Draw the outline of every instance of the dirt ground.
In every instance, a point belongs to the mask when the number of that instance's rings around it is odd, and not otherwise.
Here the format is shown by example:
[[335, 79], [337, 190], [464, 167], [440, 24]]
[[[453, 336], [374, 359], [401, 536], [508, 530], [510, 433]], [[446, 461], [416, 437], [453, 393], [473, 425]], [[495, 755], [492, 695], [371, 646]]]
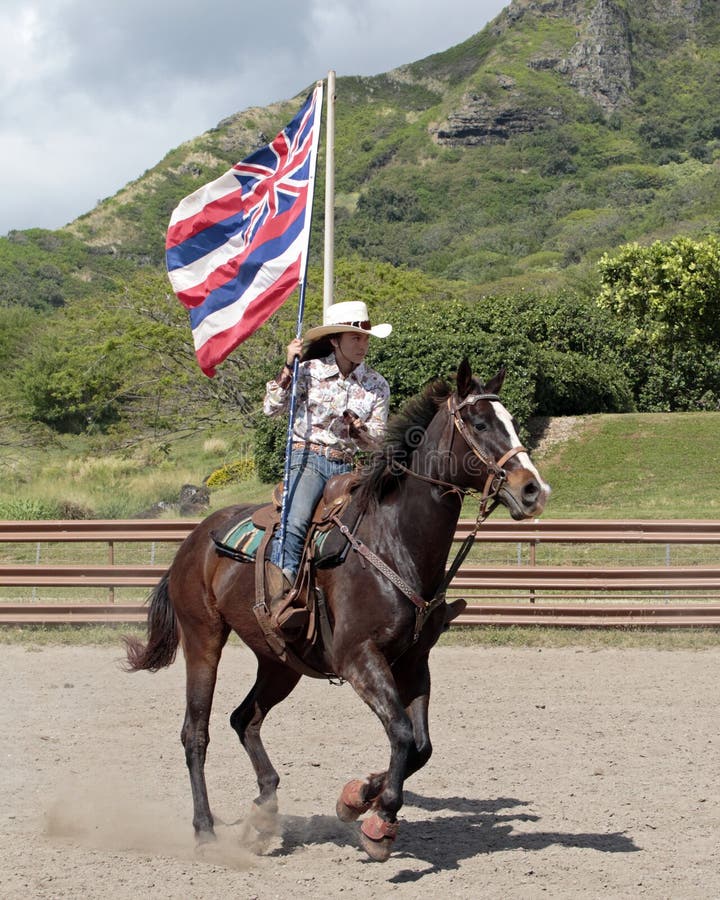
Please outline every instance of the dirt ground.
[[214, 708], [207, 771], [211, 803], [219, 824], [216, 844], [196, 852], [191, 828], [191, 798], [179, 736], [183, 711], [184, 673], [182, 661], [157, 674], [121, 672], [121, 647], [51, 647], [35, 650], [0, 645], [2, 787], [0, 811], [0, 895], [4, 898], [241, 898], [438, 897], [469, 898], [596, 897], [707, 898], [720, 896], [719, 651], [436, 648], [432, 656], [433, 696], [430, 718], [435, 755], [408, 783], [396, 847], [386, 864], [370, 862], [359, 846], [356, 824], [342, 824], [334, 815], [335, 799], [346, 780], [386, 767], [387, 743], [378, 723], [348, 685], [340, 687], [306, 679], [265, 724], [265, 743], [282, 779], [275, 833], [262, 841], [247, 819], [255, 787], [250, 765], [226, 719], [253, 681], [253, 658], [240, 645], [230, 645], [224, 654]]

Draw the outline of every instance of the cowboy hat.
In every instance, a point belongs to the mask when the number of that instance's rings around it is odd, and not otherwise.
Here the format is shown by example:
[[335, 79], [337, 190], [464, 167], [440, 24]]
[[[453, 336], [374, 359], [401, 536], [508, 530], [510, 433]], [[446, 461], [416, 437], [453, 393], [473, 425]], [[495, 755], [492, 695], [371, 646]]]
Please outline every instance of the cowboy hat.
[[305, 342], [311, 342], [330, 335], [345, 332], [367, 334], [381, 338], [387, 337], [392, 332], [392, 325], [386, 323], [372, 326], [370, 322], [366, 304], [361, 301], [345, 301], [330, 305], [324, 312], [324, 324], [308, 330], [305, 336]]

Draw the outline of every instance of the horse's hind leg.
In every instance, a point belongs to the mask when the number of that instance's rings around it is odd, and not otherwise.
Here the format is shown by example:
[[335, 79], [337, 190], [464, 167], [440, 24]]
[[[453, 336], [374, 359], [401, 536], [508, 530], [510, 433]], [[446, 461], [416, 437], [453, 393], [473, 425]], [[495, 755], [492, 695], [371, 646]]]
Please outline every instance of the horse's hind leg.
[[230, 630], [226, 626], [218, 624], [214, 626], [209, 623], [205, 626], [186, 630], [183, 635], [183, 647], [186, 663], [186, 712], [181, 734], [190, 778], [193, 801], [193, 823], [197, 839], [203, 843], [214, 838], [214, 821], [209, 805], [204, 770], [207, 748], [209, 741], [209, 722], [220, 656]]
[[271, 812], [275, 811], [277, 807], [276, 793], [279, 782], [279, 777], [268, 756], [260, 736], [261, 727], [268, 712], [290, 694], [300, 680], [300, 675], [280, 662], [259, 656], [256, 681], [249, 693], [231, 715], [230, 721], [249, 757], [255, 772], [260, 793], [254, 802]]

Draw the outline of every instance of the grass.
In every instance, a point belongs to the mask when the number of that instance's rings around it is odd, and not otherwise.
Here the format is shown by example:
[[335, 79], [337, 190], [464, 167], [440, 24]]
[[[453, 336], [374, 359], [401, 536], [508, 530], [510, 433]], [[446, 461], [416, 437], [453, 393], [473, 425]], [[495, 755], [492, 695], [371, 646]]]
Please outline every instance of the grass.
[[453, 629], [440, 637], [439, 646], [462, 646], [536, 648], [580, 648], [588, 650], [611, 649], [696, 650], [716, 648], [720, 647], [720, 630], [711, 628], [674, 629], [670, 630], [633, 627], [613, 629], [592, 629], [503, 626], [471, 626]]
[[[178, 517], [177, 505], [181, 488], [185, 484], [200, 486], [211, 473], [226, 464], [240, 460], [248, 454], [247, 446], [234, 433], [196, 433], [166, 442], [148, 439], [138, 441], [134, 446], [117, 449], [82, 438], [66, 436], [39, 450], [0, 448], [0, 472], [13, 500], [0, 500], [0, 518], [67, 518], [72, 516], [52, 514], [54, 510], [76, 510], [86, 518], [131, 518], [140, 516], [156, 504], [164, 503], [167, 517]], [[272, 489], [253, 478], [212, 492], [213, 508], [237, 502], [241, 493], [243, 502], [266, 502]], [[30, 512], [22, 516], [23, 508]]]
[[720, 514], [720, 458], [718, 438], [720, 431], [720, 412], [694, 412], [693, 413], [601, 415], [583, 416], [570, 440], [550, 448], [535, 460], [553, 490], [545, 515], [552, 518], [631, 519], [717, 519]]
[[[720, 454], [718, 450], [720, 412], [699, 412], [695, 413], [600, 415], [577, 417], [570, 438], [533, 455], [536, 462], [553, 491], [544, 515], [549, 518], [652, 519], [717, 518], [720, 514]], [[6, 489], [18, 508], [38, 506], [78, 507], [94, 518], [134, 518], [161, 500], [168, 504], [168, 517], [177, 517], [176, 501], [183, 483], [200, 485], [213, 470], [242, 458], [248, 450], [234, 433], [220, 431], [193, 435], [164, 444], [144, 440], [131, 449], [116, 451], [70, 438], [36, 453], [0, 448], [0, 468]], [[210, 491], [210, 511], [238, 502], [260, 503], [269, 501], [272, 487], [253, 478]], [[467, 501], [463, 515], [474, 519], [477, 512], [477, 501]], [[497, 509], [494, 518], [507, 516], [503, 509]]]
[[[720, 455], [717, 451], [720, 413], [694, 413], [605, 415], [578, 417], [568, 439], [535, 453], [535, 462], [554, 490], [545, 513], [548, 518], [619, 519], [716, 519], [720, 511]], [[25, 467], [13, 467], [7, 450], [0, 455], [0, 468], [4, 468], [16, 498], [28, 500], [42, 498], [88, 506], [98, 518], [108, 491], [116, 490], [133, 503], [124, 507], [120, 517], [131, 517], [159, 500], [159, 491], [176, 495], [185, 482], [199, 484], [210, 471], [236, 458], [241, 451], [229, 434], [196, 435], [174, 443], [168, 451], [156, 452], [146, 445], [135, 449], [132, 457], [142, 459], [142, 465], [129, 464], [127, 454], [99, 453], [80, 444], [49, 448]], [[650, 647], [662, 649], [702, 648], [720, 645], [720, 633], [711, 629], [660, 631], [650, 629], [594, 630], [496, 627], [454, 629], [440, 640], [445, 645], [557, 647]], [[121, 633], [145, 633], [132, 627], [92, 626], [44, 627], [0, 628], [0, 640], [36, 646], [49, 643], [106, 644], [119, 643]], [[549, 545], [540, 549], [543, 564], [564, 564], [571, 555], [573, 563], [590, 565], [625, 561], [620, 553], [632, 554], [627, 564], [663, 564], [650, 556], [666, 550], [655, 547], [572, 547]], [[237, 502], [267, 502], [272, 487], [253, 479], [212, 491], [210, 511]], [[151, 553], [145, 546], [116, 551], [118, 562], [169, 562], [175, 547], [154, 546]], [[512, 565], [519, 550], [513, 545], [475, 545], [473, 561]], [[673, 548], [673, 562], [688, 564], [716, 562], [717, 548]], [[25, 561], [28, 553], [38, 553], [35, 547], [7, 545], [2, 548], [2, 562]], [[104, 562], [90, 558], [91, 548], [72, 547], [73, 561]], [[473, 519], [477, 513], [477, 501], [467, 501], [462, 516]], [[50, 546], [42, 547], [43, 559], [50, 553]], [[508, 515], [500, 508], [493, 517]]]
[[36, 648], [53, 645], [86, 646], [117, 646], [121, 652], [123, 648], [122, 641], [123, 636], [134, 636], [144, 640], [146, 634], [144, 626], [128, 624], [101, 624], [99, 625], [54, 625], [50, 626], [38, 625], [5, 625], [0, 628], [0, 644], [10, 644]]
[[[484, 648], [575, 649], [589, 650], [614, 649], [641, 649], [667, 651], [688, 650], [703, 650], [720, 648], [720, 629], [682, 629], [664, 630], [648, 628], [624, 628], [611, 630], [563, 628], [480, 626], [453, 628], [441, 636], [438, 647], [470, 646]], [[119, 658], [124, 655], [123, 636], [133, 636], [145, 640], [146, 634], [145, 627], [140, 625], [116, 625], [0, 626], [0, 644], [12, 644], [38, 650], [46, 646], [117, 646]], [[230, 645], [241, 643], [237, 636], [231, 634]]]

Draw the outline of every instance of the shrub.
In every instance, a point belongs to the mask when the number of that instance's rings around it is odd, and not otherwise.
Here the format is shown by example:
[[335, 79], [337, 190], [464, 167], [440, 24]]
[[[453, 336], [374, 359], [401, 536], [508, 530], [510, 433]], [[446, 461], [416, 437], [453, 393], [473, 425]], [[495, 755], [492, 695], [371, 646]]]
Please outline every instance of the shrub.
[[717, 410], [720, 399], [720, 359], [711, 349], [700, 346], [685, 350], [677, 347], [670, 353], [660, 353], [654, 348], [643, 347], [638, 343], [631, 348], [633, 364], [631, 368], [636, 381], [637, 405], [639, 412], [666, 412], [692, 410]]
[[211, 489], [216, 489], [231, 484], [247, 480], [253, 477], [255, 470], [255, 461], [253, 457], [245, 457], [237, 461], [225, 465], [212, 472], [205, 481], [206, 486]]
[[0, 501], [0, 518], [7, 520], [46, 520], [62, 518], [59, 508], [55, 503], [34, 499], [23, 498], [4, 501]]
[[563, 353], [547, 350], [541, 353], [536, 398], [538, 415], [545, 416], [572, 415], [592, 413], [627, 412], [634, 409], [631, 388], [625, 376], [616, 366], [597, 360], [592, 360], [575, 353]]
[[285, 452], [287, 440], [287, 418], [283, 416], [275, 418], [261, 417], [257, 420], [255, 431], [255, 446], [254, 450], [255, 468], [257, 475], [261, 482], [270, 484], [281, 480], [284, 472]]

